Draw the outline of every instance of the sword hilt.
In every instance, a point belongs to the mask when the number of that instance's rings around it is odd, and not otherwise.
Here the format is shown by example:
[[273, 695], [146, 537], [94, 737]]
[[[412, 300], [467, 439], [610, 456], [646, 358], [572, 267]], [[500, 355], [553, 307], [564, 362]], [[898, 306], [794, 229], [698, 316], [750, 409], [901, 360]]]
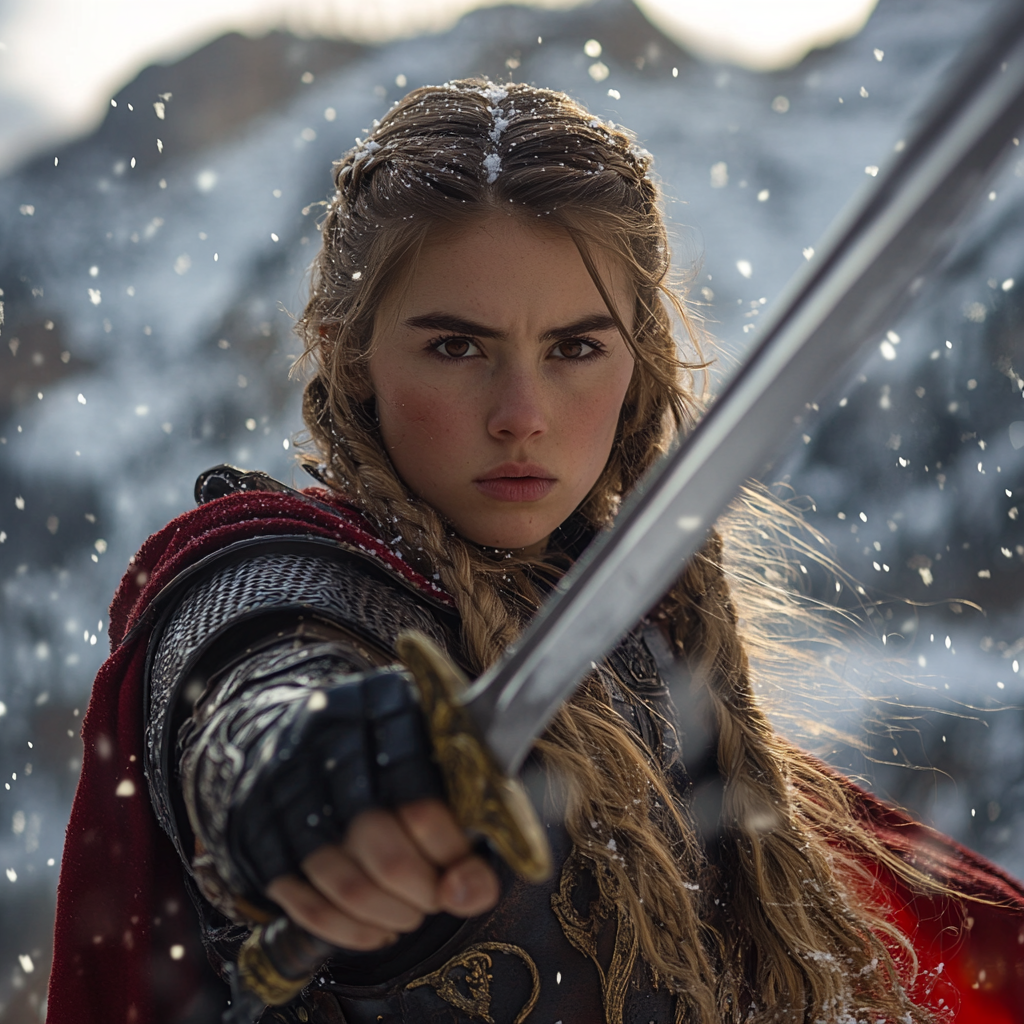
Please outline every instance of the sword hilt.
[[[521, 781], [503, 776], [460, 698], [469, 685], [464, 675], [438, 647], [423, 634], [411, 631], [402, 633], [395, 644], [398, 655], [413, 677], [434, 753], [444, 781], [449, 806], [462, 828], [485, 837], [511, 869], [530, 882], [546, 881], [552, 873], [551, 852], [543, 829]], [[270, 923], [258, 925], [243, 945], [238, 960], [233, 1011], [224, 1017], [233, 1024], [243, 1024], [258, 1000], [264, 1005], [281, 1005], [296, 996], [308, 983], [315, 970], [333, 953], [333, 947], [309, 934], [283, 916]]]
[[228, 964], [232, 996], [231, 1007], [224, 1013], [222, 1024], [253, 1024], [260, 1016], [266, 1005], [281, 1005], [293, 999], [309, 982], [314, 972], [336, 950], [332, 945], [310, 934], [283, 915], [269, 923], [257, 925], [240, 948], [237, 964]]
[[401, 633], [396, 644], [397, 653], [414, 678], [436, 761], [441, 771], [450, 808], [461, 826], [486, 838], [510, 868], [529, 882], [542, 882], [552, 875], [551, 853], [543, 828], [520, 780], [503, 775], [460, 699], [469, 685], [464, 675], [433, 642], [421, 633], [410, 631]]

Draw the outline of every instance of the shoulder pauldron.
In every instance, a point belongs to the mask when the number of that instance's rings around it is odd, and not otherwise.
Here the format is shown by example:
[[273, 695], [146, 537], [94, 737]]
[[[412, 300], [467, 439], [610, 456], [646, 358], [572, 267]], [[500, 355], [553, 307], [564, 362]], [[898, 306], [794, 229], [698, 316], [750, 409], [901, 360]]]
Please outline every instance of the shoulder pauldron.
[[171, 783], [171, 759], [178, 728], [213, 675], [264, 647], [291, 636], [347, 641], [368, 664], [386, 664], [394, 659], [394, 643], [399, 633], [410, 628], [426, 634], [443, 648], [456, 653], [457, 620], [453, 614], [363, 554], [333, 541], [305, 536], [277, 536], [244, 541], [230, 545], [180, 575], [160, 596], [162, 607], [149, 643], [145, 673], [147, 768], [154, 807], [163, 826], [178, 844], [176, 825], [184, 823]]

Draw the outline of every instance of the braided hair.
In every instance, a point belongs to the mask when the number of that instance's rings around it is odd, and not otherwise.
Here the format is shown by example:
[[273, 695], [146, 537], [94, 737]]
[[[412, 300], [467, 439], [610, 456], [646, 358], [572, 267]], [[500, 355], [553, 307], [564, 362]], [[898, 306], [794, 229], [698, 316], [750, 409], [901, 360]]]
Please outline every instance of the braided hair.
[[[514, 640], [561, 569], [555, 561], [483, 549], [458, 536], [440, 514], [406, 487], [388, 458], [377, 427], [368, 365], [377, 312], [431, 233], [498, 213], [553, 225], [569, 234], [612, 315], [616, 315], [594, 257], [608, 255], [625, 270], [633, 293], [633, 330], [618, 325], [635, 361], [608, 464], [573, 518], [589, 531], [603, 530], [646, 470], [692, 425], [700, 407], [701, 334], [696, 319], [669, 282], [670, 254], [650, 157], [623, 128], [600, 121], [565, 94], [529, 86], [471, 79], [413, 90], [336, 164], [307, 306], [298, 324], [311, 374], [304, 393], [304, 417], [310, 435], [308, 461], [410, 559], [451, 593], [461, 614], [463, 655], [480, 672]], [[722, 791], [720, 820], [712, 838], [703, 837], [665, 769], [621, 721], [598, 679], [587, 679], [536, 746], [547, 768], [563, 784], [568, 834], [638, 952], [636, 969], [677, 994], [677, 1019], [727, 1022], [840, 1019], [846, 1007], [870, 1009], [890, 1020], [930, 1020], [906, 993], [915, 968], [911, 947], [872, 903], [870, 885], [849, 850], [859, 850], [905, 875], [909, 871], [856, 823], [843, 788], [775, 734], [756, 699], [723, 563], [722, 540], [714, 532], [652, 615], [712, 707]], [[692, 358], [681, 359], [672, 328], [678, 322]], [[622, 1016], [606, 992], [606, 1017], [612, 1023]]]

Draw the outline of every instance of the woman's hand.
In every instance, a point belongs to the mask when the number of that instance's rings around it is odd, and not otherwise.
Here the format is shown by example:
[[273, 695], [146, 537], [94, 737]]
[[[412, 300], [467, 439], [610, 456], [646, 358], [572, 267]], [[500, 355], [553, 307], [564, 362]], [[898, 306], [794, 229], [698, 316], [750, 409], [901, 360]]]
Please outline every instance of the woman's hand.
[[427, 915], [443, 911], [466, 918], [481, 914], [495, 905], [500, 894], [497, 874], [482, 858], [472, 853], [467, 839], [446, 805], [437, 799], [423, 799], [395, 809], [365, 811], [354, 819], [343, 842], [318, 848], [301, 862], [307, 881], [291, 874], [275, 878], [266, 891], [293, 921], [311, 933], [343, 949], [366, 951], [390, 945], [402, 934], [416, 930]]

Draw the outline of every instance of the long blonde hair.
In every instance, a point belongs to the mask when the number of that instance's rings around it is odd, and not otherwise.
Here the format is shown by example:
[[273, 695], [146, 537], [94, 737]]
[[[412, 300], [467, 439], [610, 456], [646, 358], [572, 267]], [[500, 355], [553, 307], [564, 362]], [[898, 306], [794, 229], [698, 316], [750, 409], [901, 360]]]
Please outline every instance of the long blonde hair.
[[[555, 562], [484, 550], [460, 538], [443, 518], [402, 484], [380, 442], [367, 366], [376, 312], [431, 231], [500, 211], [558, 226], [569, 234], [614, 317], [594, 254], [610, 254], [628, 273], [634, 296], [633, 331], [619, 325], [636, 361], [612, 451], [602, 475], [573, 517], [590, 530], [603, 530], [642, 475], [676, 438], [690, 428], [700, 408], [693, 375], [703, 366], [698, 325], [669, 283], [670, 254], [650, 158], [621, 127], [601, 122], [564, 94], [523, 85], [467, 80], [413, 90], [335, 165], [336, 193], [327, 205], [322, 249], [314, 263], [310, 299], [298, 325], [311, 375], [305, 391], [304, 414], [319, 474], [356, 504], [384, 537], [400, 537], [404, 555], [435, 576], [457, 603], [462, 623], [462, 658], [473, 670], [482, 671], [515, 639], [560, 568]], [[711, 704], [723, 790], [717, 835], [705, 843], [657, 757], [626, 727], [597, 678], [587, 680], [537, 745], [547, 768], [564, 782], [566, 826], [576, 849], [637, 945], [651, 981], [677, 994], [677, 1020], [835, 1020], [854, 1007], [897, 1019], [931, 1020], [906, 994], [915, 968], [912, 948], [872, 902], [870, 878], [852, 851], [859, 851], [919, 885], [928, 883], [888, 852], [856, 821], [843, 786], [775, 734], [753, 694], [749, 666], [725, 575], [721, 539], [714, 532], [652, 616]], [[672, 319], [681, 323], [693, 359], [679, 359]], [[607, 841], [594, 843], [594, 822]]]

